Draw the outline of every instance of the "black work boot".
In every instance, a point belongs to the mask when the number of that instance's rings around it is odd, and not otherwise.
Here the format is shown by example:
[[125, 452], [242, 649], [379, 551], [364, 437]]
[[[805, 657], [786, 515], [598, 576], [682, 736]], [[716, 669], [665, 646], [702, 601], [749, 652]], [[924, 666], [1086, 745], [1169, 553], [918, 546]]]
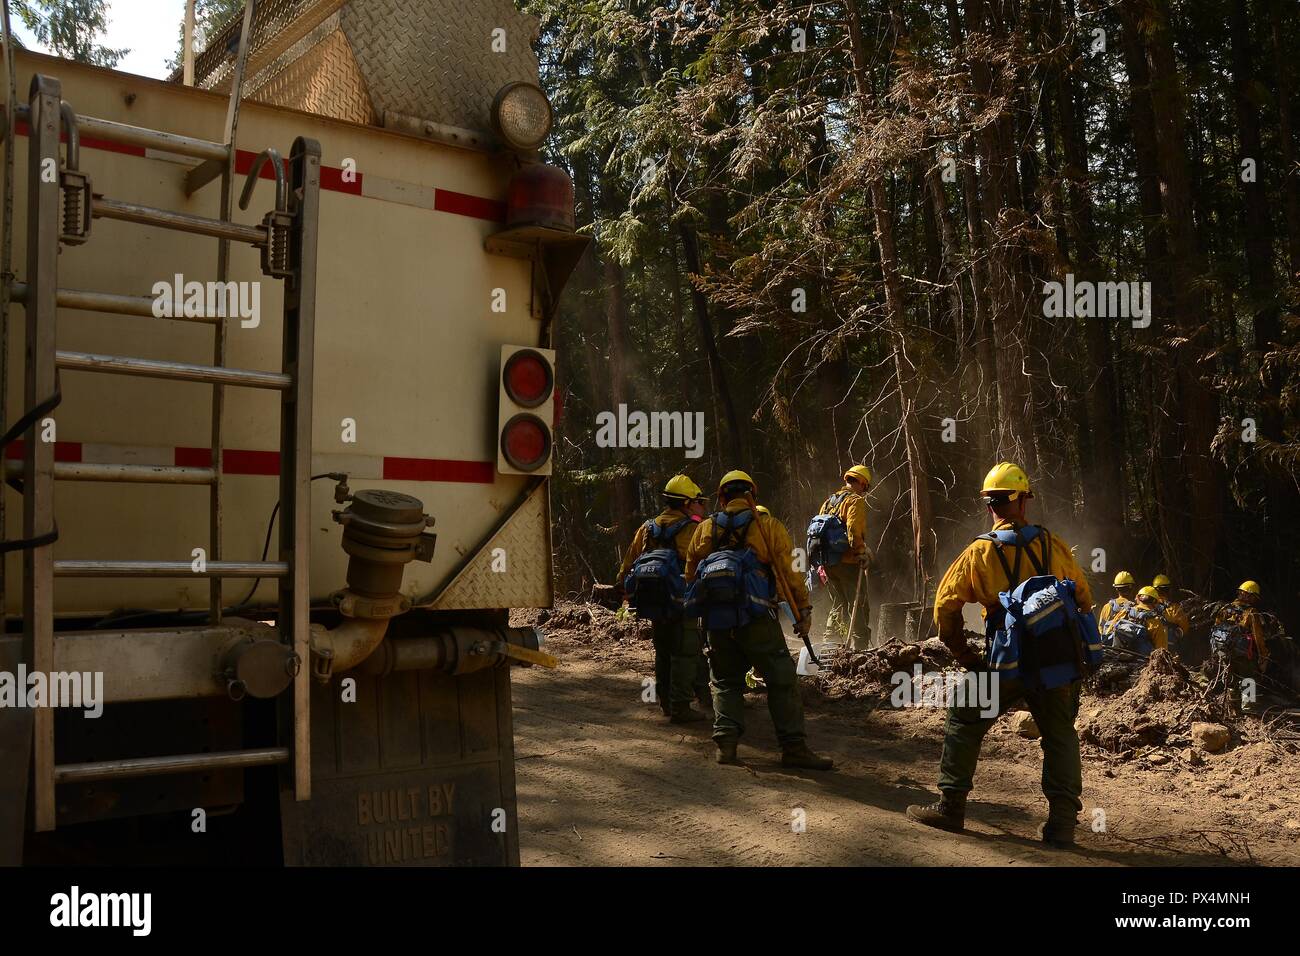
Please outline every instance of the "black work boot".
[[718, 749], [718, 753], [716, 759], [719, 764], [730, 765], [739, 765], [740, 761], [737, 754], [737, 741], [733, 739], [714, 739]]
[[805, 742], [794, 746], [783, 749], [782, 760], [782, 765], [786, 767], [799, 768], [822, 771], [833, 769], [833, 759], [820, 756], [809, 749]]
[[966, 800], [966, 795], [942, 791], [938, 801], [929, 805], [909, 805], [905, 811], [909, 818], [928, 826], [952, 832], [962, 832], [964, 828], [964, 819]]
[[1076, 818], [1062, 818], [1054, 819], [1050, 817], [1040, 830], [1040, 836], [1043, 842], [1055, 848], [1062, 849], [1072, 847], [1075, 843]]
[[682, 724], [698, 722], [706, 720], [706, 715], [692, 708], [689, 703], [684, 703], [672, 707], [670, 715], [670, 722], [674, 724]]

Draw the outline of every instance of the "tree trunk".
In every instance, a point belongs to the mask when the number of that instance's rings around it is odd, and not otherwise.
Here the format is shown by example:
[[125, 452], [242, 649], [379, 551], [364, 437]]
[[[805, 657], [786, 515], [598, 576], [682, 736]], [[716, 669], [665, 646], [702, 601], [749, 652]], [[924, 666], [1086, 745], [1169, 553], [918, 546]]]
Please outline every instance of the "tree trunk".
[[[1020, 193], [1012, 117], [1006, 113], [985, 124], [978, 134], [982, 167], [982, 217], [993, 233], [989, 236], [989, 294], [991, 301], [991, 327], [996, 346], [997, 421], [995, 428], [997, 457], [1017, 460], [1031, 474], [1037, 470], [1030, 389], [1025, 370], [1024, 324], [1027, 308], [1022, 282], [1027, 276], [1015, 233], [1025, 221], [1025, 212], [1018, 202]], [[966, 58], [973, 80], [977, 114], [986, 109], [993, 94], [993, 74], [988, 62], [966, 50]], [[968, 0], [965, 6], [965, 32], [983, 32], [989, 4], [982, 0]], [[994, 0], [995, 13], [1003, 14], [1006, 0]], [[948, 0], [950, 16], [956, 13], [956, 0]], [[992, 35], [1001, 35], [1006, 27], [998, 27]]]
[[[707, 356], [714, 392], [725, 414], [728, 453], [738, 468], [745, 460], [743, 435], [729, 387], [727, 377], [715, 339], [706, 295], [692, 284], [691, 296], [702, 348]], [[688, 275], [703, 275], [697, 234], [689, 225], [683, 222], [677, 227]]]
[[[887, 320], [908, 466], [914, 560], [913, 591], [915, 600], [925, 600], [935, 556], [932, 502], [928, 483], [930, 468], [924, 437], [913, 404], [920, 377], [905, 353], [907, 326], [897, 252], [893, 216], [882, 170], [871, 170], [868, 187], [876, 226], [876, 238], [880, 256]], [[865, 122], [869, 90], [865, 49], [858, 7], [855, 1], [849, 7], [849, 22], [856, 89], [859, 100], [859, 116]]]
[[1290, 51], [1285, 50], [1283, 39], [1282, 6], [1284, 0], [1270, 0], [1269, 7], [1279, 125], [1278, 135], [1283, 175], [1288, 257], [1291, 273], [1300, 273], [1300, 171], [1297, 167], [1291, 101]]
[[[628, 331], [628, 319], [623, 268], [612, 256], [604, 260], [604, 272], [606, 295], [606, 313], [610, 345], [609, 358], [611, 410], [617, 415], [620, 404], [630, 404], [630, 389]], [[636, 475], [620, 474], [614, 482], [616, 513], [617, 539], [621, 546], [631, 538], [632, 530], [640, 520]]]
[[1201, 378], [1196, 363], [1209, 349], [1206, 298], [1201, 286], [1206, 272], [1196, 234], [1193, 213], [1192, 178], [1186, 143], [1186, 104], [1170, 26], [1168, 0], [1127, 0], [1118, 7], [1128, 29], [1137, 30], [1138, 23], [1149, 75], [1158, 165], [1171, 264], [1174, 328], [1181, 341], [1171, 347], [1179, 403], [1167, 410], [1170, 423], [1162, 434], [1160, 469], [1167, 510], [1161, 517], [1176, 548], [1165, 559], [1190, 588], [1209, 591], [1220, 518], [1217, 474], [1209, 453], [1217, 416], [1215, 395]]
[[[1122, 501], [1126, 500], [1122, 469], [1123, 447], [1116, 403], [1116, 391], [1111, 359], [1111, 327], [1113, 319], [1082, 318], [1087, 350], [1086, 402], [1087, 422], [1081, 472], [1085, 504], [1099, 524], [1101, 544], [1109, 549], [1118, 544], [1123, 522]], [[1067, 196], [1067, 231], [1071, 235], [1079, 278], [1094, 282], [1102, 279], [1094, 219], [1086, 137], [1084, 132], [1078, 93], [1070, 63], [1056, 74], [1056, 88]], [[1063, 41], [1066, 33], [1061, 0], [1054, 0], [1048, 27], [1054, 40]], [[1070, 61], [1077, 62], [1078, 51], [1072, 42], [1069, 48]]]

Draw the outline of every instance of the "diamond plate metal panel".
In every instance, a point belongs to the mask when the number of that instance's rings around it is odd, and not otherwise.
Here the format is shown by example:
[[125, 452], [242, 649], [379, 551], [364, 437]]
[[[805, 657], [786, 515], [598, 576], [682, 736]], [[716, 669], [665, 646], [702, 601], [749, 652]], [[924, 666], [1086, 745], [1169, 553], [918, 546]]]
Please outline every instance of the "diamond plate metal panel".
[[[250, 94], [261, 100], [271, 95], [301, 96], [304, 109], [338, 115], [332, 110], [354, 108], [359, 89], [369, 94], [370, 111], [365, 122], [377, 122], [387, 112], [469, 130], [490, 130], [490, 105], [496, 92], [510, 81], [538, 82], [538, 66], [532, 47], [539, 30], [537, 18], [520, 13], [511, 0], [261, 0], [254, 12], [250, 51]], [[225, 90], [230, 82], [242, 19], [236, 16], [196, 58], [196, 84], [209, 90]], [[336, 43], [326, 50], [318, 49], [321, 29], [337, 16], [351, 49], [352, 61], [342, 56]], [[325, 92], [335, 84], [343, 88], [335, 97]], [[504, 38], [505, 50], [497, 53], [493, 45]], [[270, 94], [253, 93], [254, 89], [272, 87]]]
[[[550, 543], [549, 486], [547, 482], [542, 484], [462, 570], [436, 600], [433, 607], [437, 609], [472, 609], [514, 607], [551, 607], [553, 602]], [[505, 571], [493, 571], [493, 552], [503, 548], [506, 560]]]
[[275, 64], [259, 77], [257, 87], [248, 91], [249, 98], [269, 104], [288, 107], [361, 124], [374, 124], [376, 120], [364, 80], [358, 68], [350, 46], [342, 31], [337, 28], [285, 64]]
[[[538, 83], [538, 67], [531, 45], [537, 35], [537, 19], [519, 14], [511, 0], [445, 0], [431, 3], [420, 0], [354, 0], [342, 10], [342, 22], [368, 84], [377, 112], [390, 111], [462, 128], [486, 130], [491, 128], [489, 111], [494, 94], [508, 82], [520, 80]], [[505, 52], [493, 52], [494, 30], [504, 30]]]

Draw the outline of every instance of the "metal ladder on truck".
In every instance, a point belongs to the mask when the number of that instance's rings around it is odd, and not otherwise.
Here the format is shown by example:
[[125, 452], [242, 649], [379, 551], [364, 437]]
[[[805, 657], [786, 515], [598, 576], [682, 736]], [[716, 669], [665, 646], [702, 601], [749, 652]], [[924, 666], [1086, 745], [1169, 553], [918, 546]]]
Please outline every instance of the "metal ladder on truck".
[[[80, 115], [62, 100], [59, 80], [38, 74], [33, 78], [28, 107], [17, 110], [29, 123], [26, 277], [9, 291], [26, 312], [26, 336], [23, 484], [23, 658], [35, 672], [52, 673], [56, 659], [53, 589], [57, 577], [209, 577], [212, 624], [221, 623], [223, 578], [277, 578], [279, 585], [278, 634], [297, 653], [300, 664], [293, 678], [292, 746], [70, 764], [56, 764], [53, 710], [39, 707], [33, 715], [35, 829], [55, 829], [57, 784], [292, 762], [295, 798], [310, 798], [309, 677], [309, 529], [314, 323], [320, 172], [320, 144], [300, 136], [292, 147], [286, 172], [277, 152], [267, 149], [252, 164], [240, 204], [244, 209], [265, 164], [270, 163], [276, 176], [276, 207], [257, 227], [231, 221], [236, 158], [235, 135], [252, 8], [248, 4], [222, 144]], [[225, 317], [175, 318], [212, 324], [215, 332], [212, 366], [58, 350], [55, 319], [59, 308], [153, 317], [154, 299], [60, 288], [57, 268], [60, 243], [84, 243], [96, 217], [212, 237], [218, 239], [218, 281], [227, 282], [230, 242], [244, 243], [260, 250], [264, 274], [285, 280], [282, 369], [276, 372], [226, 367]], [[57, 402], [60, 370], [128, 375], [208, 384], [213, 388], [210, 467], [56, 463], [53, 443], [38, 440], [40, 409]], [[210, 505], [210, 538], [205, 570], [196, 572], [189, 561], [53, 560], [54, 486], [59, 479], [207, 485]], [[281, 394], [279, 561], [221, 560], [222, 397], [225, 386], [269, 389]], [[110, 141], [178, 153], [204, 161], [189, 172], [188, 193], [220, 177], [222, 218], [212, 219], [92, 195], [80, 165], [79, 136], [82, 132]], [[59, 164], [61, 127], [67, 141], [66, 162]], [[60, 171], [57, 177], [42, 175], [52, 159]]]

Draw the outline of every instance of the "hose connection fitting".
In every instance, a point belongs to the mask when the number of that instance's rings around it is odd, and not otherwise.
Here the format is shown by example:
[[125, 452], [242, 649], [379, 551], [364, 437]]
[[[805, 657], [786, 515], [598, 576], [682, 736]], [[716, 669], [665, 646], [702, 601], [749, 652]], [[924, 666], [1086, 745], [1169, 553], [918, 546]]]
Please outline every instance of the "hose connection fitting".
[[382, 642], [390, 619], [410, 609], [411, 599], [400, 593], [405, 565], [414, 560], [432, 561], [437, 536], [424, 530], [434, 524], [434, 519], [424, 513], [423, 503], [415, 497], [389, 490], [367, 489], [354, 493], [346, 510], [333, 512], [334, 520], [343, 526], [342, 545], [349, 558], [346, 589], [334, 595], [334, 604], [347, 620], [330, 631], [320, 625], [312, 625], [312, 674], [317, 680], [328, 681], [334, 673], [347, 671], [364, 661]]

